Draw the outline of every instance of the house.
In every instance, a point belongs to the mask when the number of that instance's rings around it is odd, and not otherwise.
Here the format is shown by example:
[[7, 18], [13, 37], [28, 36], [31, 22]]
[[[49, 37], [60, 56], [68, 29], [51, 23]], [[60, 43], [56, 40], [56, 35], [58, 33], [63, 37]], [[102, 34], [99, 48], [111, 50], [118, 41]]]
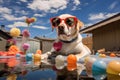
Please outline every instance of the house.
[[[27, 53], [35, 53], [39, 48], [40, 50], [40, 44], [39, 40], [30, 38], [29, 37], [28, 41], [24, 42], [30, 44], [30, 46], [28, 50], [27, 49]], [[16, 44], [19, 49], [22, 50], [22, 45], [24, 41], [22, 40], [22, 36], [18, 36], [20, 37], [17, 37], [16, 42], [17, 40]]]
[[93, 43], [92, 36], [88, 35], [85, 37], [83, 37], [82, 41], [84, 45], [86, 45], [92, 52]]
[[51, 49], [53, 45], [53, 43], [55, 39], [47, 38], [43, 37], [39, 37], [35, 36], [37, 37], [33, 38], [39, 40], [40, 44], [40, 51], [41, 49], [43, 53], [44, 53], [51, 50]]
[[103, 48], [107, 51], [120, 51], [120, 13], [117, 14], [107, 19], [102, 21], [90, 26], [85, 28], [79, 31], [81, 32], [79, 33], [92, 34], [93, 44], [92, 50], [93, 49], [95, 51], [100, 50], [98, 49], [103, 49]]

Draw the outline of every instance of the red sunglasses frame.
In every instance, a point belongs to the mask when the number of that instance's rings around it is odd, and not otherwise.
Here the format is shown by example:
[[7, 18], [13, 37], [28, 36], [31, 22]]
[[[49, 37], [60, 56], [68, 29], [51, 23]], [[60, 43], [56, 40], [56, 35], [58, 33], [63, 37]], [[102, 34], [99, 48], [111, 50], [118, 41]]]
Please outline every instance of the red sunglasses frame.
[[[53, 26], [52, 24], [53, 22], [51, 21], [55, 18], [58, 18], [60, 19], [60, 24], [62, 21], [63, 20], [64, 20], [65, 24], [69, 27], [73, 27], [77, 22], [78, 19], [75, 17], [68, 17], [64, 19], [59, 18], [59, 17], [55, 17], [51, 18], [50, 17], [50, 21], [53, 29], [54, 28], [58, 26]], [[69, 18], [73, 18], [74, 20], [74, 24], [71, 26], [69, 26], [66, 22], [66, 20]]]

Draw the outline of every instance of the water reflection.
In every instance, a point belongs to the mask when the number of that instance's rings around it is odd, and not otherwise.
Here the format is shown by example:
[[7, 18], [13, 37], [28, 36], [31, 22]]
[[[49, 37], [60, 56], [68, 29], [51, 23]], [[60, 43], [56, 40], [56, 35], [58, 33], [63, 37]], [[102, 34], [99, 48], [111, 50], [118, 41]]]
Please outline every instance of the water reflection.
[[[25, 56], [21, 56], [20, 58], [10, 57], [12, 58], [1, 58], [0, 61], [0, 80], [96, 80], [94, 79], [99, 80], [101, 78], [106, 78], [103, 80], [119, 80], [120, 78], [120, 76], [119, 75], [107, 74], [105, 69], [106, 67], [105, 63], [101, 60], [96, 61], [96, 60], [93, 59], [94, 63], [92, 63], [92, 71], [93, 74], [92, 74], [95, 79], [91, 78], [86, 75], [87, 74], [85, 70], [86, 70], [84, 64], [77, 62], [77, 64], [73, 65], [67, 61], [66, 60], [63, 64], [64, 60], [61, 60], [61, 56], [57, 57], [59, 58], [48, 60], [40, 60], [40, 58], [37, 58], [31, 59], [31, 56], [26, 57], [28, 58], [27, 60]], [[114, 68], [115, 70], [120, 68], [118, 67], [120, 66], [114, 66], [119, 68]], [[91, 65], [87, 64], [85, 65], [87, 66], [91, 66]], [[63, 67], [61, 69], [61, 66], [65, 66]], [[55, 60], [55, 62], [53, 61], [50, 60]], [[110, 67], [110, 69], [114, 69], [112, 68]], [[107, 77], [107, 78], [104, 77], [108, 76]], [[55, 64], [58, 63], [60, 64]], [[91, 67], [87, 67], [90, 68], [91, 68]], [[87, 63], [86, 61], [85, 63]]]
[[47, 65], [44, 64], [41, 64], [41, 61], [38, 59], [33, 59], [35, 60], [30, 59], [26, 59], [23, 55], [22, 57], [18, 59], [18, 58], [16, 59], [15, 57], [11, 58], [4, 58], [0, 59], [0, 80], [56, 80], [56, 72], [52, 70], [52, 66], [49, 66], [49, 64], [47, 68]]

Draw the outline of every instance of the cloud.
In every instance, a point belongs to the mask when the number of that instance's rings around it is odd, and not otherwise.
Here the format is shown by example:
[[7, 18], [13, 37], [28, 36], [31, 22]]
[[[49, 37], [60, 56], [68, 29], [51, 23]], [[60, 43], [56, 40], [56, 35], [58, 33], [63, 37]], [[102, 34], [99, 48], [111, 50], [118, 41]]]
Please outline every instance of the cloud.
[[28, 27], [27, 23], [23, 22], [15, 22], [14, 25], [20, 27]]
[[87, 27], [93, 25], [93, 23], [88, 23], [83, 26]]
[[[54, 10], [58, 10], [56, 11], [62, 10], [68, 7], [67, 6], [68, 1], [66, 0], [33, 0], [33, 2], [28, 4], [28, 6], [27, 7], [31, 9], [36, 11], [37, 10], [44, 11], [45, 12], [53, 12], [53, 9]], [[79, 4], [77, 3], [79, 2], [75, 1], [76, 4]], [[52, 10], [52, 11], [51, 11], [51, 10]]]
[[74, 4], [75, 4], [71, 10], [73, 11], [76, 10], [80, 10], [81, 8], [77, 6], [81, 3], [80, 2], [79, 0], [74, 0], [73, 3]]
[[28, 27], [28, 25], [24, 22], [14, 22], [14, 24], [12, 24], [8, 25], [9, 28], [16, 27]]
[[78, 0], [74, 0], [74, 2], [72, 2], [76, 5], [79, 5], [80, 3], [80, 1]]
[[43, 26], [39, 26], [36, 25], [32, 26], [33, 28], [44, 29], [50, 29], [48, 28]]
[[78, 6], [72, 6], [74, 7], [70, 10], [74, 11], [77, 10], [81, 10], [81, 8], [76, 7]]
[[46, 15], [47, 14], [34, 14], [34, 16], [38, 17], [42, 17]]
[[6, 7], [0, 7], [0, 13], [3, 14], [11, 14], [12, 10]]
[[90, 14], [88, 19], [91, 20], [102, 20], [110, 17], [118, 13], [118, 12], [114, 13], [102, 13], [94, 14]]
[[3, 14], [3, 18], [4, 18], [9, 21], [20, 20], [24, 20], [28, 17], [24, 16], [20, 17], [16, 17], [13, 15], [7, 14]]
[[19, 0], [22, 2], [27, 2], [27, 0]]
[[118, 2], [116, 1], [112, 3], [109, 7], [109, 9], [114, 9]]
[[118, 13], [119, 12], [114, 12], [116, 13], [103, 13], [93, 14], [89, 14], [89, 18], [87, 18], [91, 21], [90, 22], [85, 24], [85, 28], [86, 27], [90, 26], [96, 23], [101, 21], [102, 20], [106, 19]]
[[27, 11], [21, 10], [15, 10], [16, 15], [17, 14], [28, 15], [29, 13]]

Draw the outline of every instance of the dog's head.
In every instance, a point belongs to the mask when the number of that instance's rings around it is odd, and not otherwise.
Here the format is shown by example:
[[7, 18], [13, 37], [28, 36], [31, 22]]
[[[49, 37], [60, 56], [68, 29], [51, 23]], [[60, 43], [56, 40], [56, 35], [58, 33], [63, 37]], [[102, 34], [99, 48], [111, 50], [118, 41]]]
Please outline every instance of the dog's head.
[[73, 16], [69, 14], [63, 14], [57, 17], [51, 18], [52, 29], [56, 28], [57, 34], [58, 34], [58, 38], [62, 40], [69, 41], [76, 37], [78, 34], [80, 29], [83, 25], [83, 23], [74, 16]]

